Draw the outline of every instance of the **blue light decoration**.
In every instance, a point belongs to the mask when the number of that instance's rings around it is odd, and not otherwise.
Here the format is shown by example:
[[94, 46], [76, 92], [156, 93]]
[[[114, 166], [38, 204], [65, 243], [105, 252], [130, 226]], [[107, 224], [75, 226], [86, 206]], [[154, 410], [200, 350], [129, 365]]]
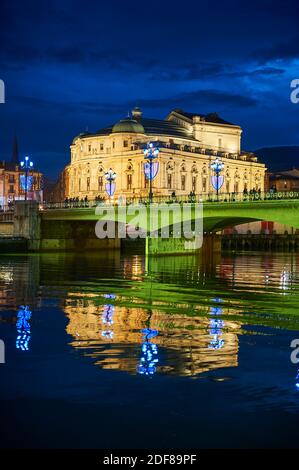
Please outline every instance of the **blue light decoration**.
[[23, 191], [30, 191], [32, 189], [33, 183], [33, 176], [27, 176], [27, 182], [25, 175], [20, 175], [20, 186]]
[[[107, 339], [113, 339], [113, 335], [114, 335], [112, 328], [110, 328], [113, 324], [113, 316], [115, 312], [115, 306], [111, 304], [105, 304], [103, 308], [102, 321], [103, 325], [108, 328], [106, 329], [102, 330], [102, 336]], [[117, 297], [113, 294], [104, 294], [104, 297], [108, 299], [114, 299]]]
[[296, 384], [295, 385], [297, 390], [299, 390], [299, 369], [296, 376]]
[[31, 332], [29, 320], [31, 319], [32, 312], [30, 310], [28, 306], [21, 305], [19, 309], [17, 317], [16, 327], [17, 331], [16, 348], [25, 351], [29, 351], [29, 343], [31, 335]]
[[[215, 350], [223, 348], [224, 344], [224, 340], [221, 338], [222, 334], [222, 329], [225, 325], [224, 321], [216, 317], [219, 315], [223, 313], [223, 309], [221, 307], [217, 306], [212, 306], [210, 309], [210, 313], [214, 318], [210, 319], [210, 325], [209, 333], [212, 337], [212, 338], [208, 346], [209, 349], [211, 349]], [[214, 298], [216, 299], [212, 299], [217, 303], [219, 303], [223, 301], [219, 298]]]
[[29, 171], [33, 169], [34, 164], [33, 163], [27, 155], [24, 160], [20, 162], [20, 166], [24, 171], [24, 175], [20, 175], [20, 182], [21, 186], [25, 193], [25, 200], [27, 200], [27, 191], [31, 189], [33, 180], [32, 176], [28, 176]]
[[157, 176], [159, 169], [159, 162], [153, 162], [152, 165], [152, 169], [151, 171], [151, 166], [149, 162], [145, 162], [147, 163], [144, 163], [144, 174], [147, 180], [152, 180]]
[[115, 181], [117, 174], [110, 168], [109, 170], [105, 172], [106, 183], [105, 188], [106, 192], [110, 198], [111, 197], [114, 195], [116, 189], [116, 185]]
[[156, 372], [156, 366], [159, 361], [158, 354], [158, 347], [155, 343], [151, 343], [151, 339], [158, 335], [158, 332], [159, 331], [147, 328], [140, 331], [143, 335], [143, 341], [141, 349], [142, 354], [139, 363], [137, 367], [137, 373], [141, 375], [150, 376], [154, 375]]
[[149, 197], [149, 201], [152, 202], [152, 183], [153, 179], [157, 176], [159, 169], [159, 162], [156, 161], [159, 155], [159, 149], [158, 147], [153, 144], [155, 143], [149, 142], [144, 150], [144, 158], [146, 161], [144, 164], [144, 174], [146, 178], [149, 182], [150, 184]]
[[219, 158], [215, 158], [217, 159], [212, 163], [211, 164], [211, 168], [214, 172], [214, 175], [212, 175], [211, 180], [213, 188], [215, 189], [217, 193], [217, 198], [218, 196], [219, 191], [223, 185], [224, 181], [224, 176], [221, 176], [220, 172], [222, 172], [224, 168], [224, 164]]

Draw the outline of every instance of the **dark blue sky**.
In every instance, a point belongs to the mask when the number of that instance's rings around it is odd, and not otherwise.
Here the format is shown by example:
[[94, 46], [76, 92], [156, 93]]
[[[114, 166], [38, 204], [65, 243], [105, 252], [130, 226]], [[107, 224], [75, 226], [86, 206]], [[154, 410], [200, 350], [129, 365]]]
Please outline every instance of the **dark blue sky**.
[[17, 134], [21, 155], [30, 154], [39, 167], [53, 178], [69, 160], [69, 143], [75, 135], [87, 128], [92, 132], [123, 117], [136, 104], [141, 106], [146, 116], [162, 118], [174, 107], [201, 113], [217, 112], [225, 118], [243, 127], [243, 149], [252, 149], [265, 146], [299, 145], [299, 106], [290, 102], [290, 81], [299, 77], [299, 39], [298, 26], [299, 8], [296, 1], [276, 1], [265, 0], [242, 2], [233, 0], [208, 2], [199, 0], [179, 1], [174, 0], [143, 2], [139, 0], [105, 2], [97, 1], [27, 1], [1, 0], [0, 56], [0, 77], [6, 84], [6, 103], [0, 105], [0, 159], [10, 159], [13, 134]]

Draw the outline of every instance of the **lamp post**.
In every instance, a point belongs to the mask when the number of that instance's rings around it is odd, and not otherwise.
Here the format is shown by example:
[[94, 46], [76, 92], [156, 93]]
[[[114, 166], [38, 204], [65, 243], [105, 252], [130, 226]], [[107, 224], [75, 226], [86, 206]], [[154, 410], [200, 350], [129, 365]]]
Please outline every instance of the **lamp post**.
[[115, 186], [114, 182], [116, 178], [117, 174], [110, 168], [109, 170], [105, 172], [105, 177], [107, 182], [106, 187], [106, 191], [109, 197], [110, 200], [115, 191]]
[[154, 159], [155, 161], [158, 157], [159, 153], [159, 148], [154, 146], [154, 144], [150, 142], [144, 150], [144, 157], [147, 162], [149, 165], [149, 174], [147, 180], [148, 178], [150, 183], [149, 198], [149, 202], [152, 203], [153, 194], [152, 189], [152, 181], [156, 175], [157, 173], [158, 172], [153, 173], [153, 169]]
[[25, 183], [24, 187], [25, 193], [25, 201], [27, 201], [28, 183], [28, 174], [30, 169], [33, 169], [33, 162], [28, 158], [30, 157], [26, 156], [25, 157], [24, 161], [21, 161], [20, 164], [21, 168], [24, 169], [25, 177]]
[[211, 168], [214, 172], [214, 179], [212, 176], [212, 184], [214, 188], [215, 189], [216, 189], [217, 196], [217, 200], [218, 200], [219, 192], [219, 190], [222, 186], [223, 182], [223, 178], [222, 177], [220, 181], [220, 175], [224, 168], [224, 164], [219, 158], [215, 158], [217, 159], [212, 163], [211, 164]]

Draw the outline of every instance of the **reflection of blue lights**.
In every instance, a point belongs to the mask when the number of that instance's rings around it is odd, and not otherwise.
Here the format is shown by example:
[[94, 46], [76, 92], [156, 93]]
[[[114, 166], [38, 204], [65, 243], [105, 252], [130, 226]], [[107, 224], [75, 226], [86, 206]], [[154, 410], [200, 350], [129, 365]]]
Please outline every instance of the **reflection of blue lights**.
[[222, 310], [223, 311], [221, 307], [211, 307], [210, 310], [210, 314], [213, 315], [218, 315], [222, 314]]
[[109, 299], [115, 299], [116, 297], [116, 295], [115, 294], [111, 294], [107, 293], [109, 294], [104, 294], [103, 297]]
[[299, 391], [299, 369], [296, 377], [296, 387]]
[[[115, 306], [111, 304], [105, 304], [103, 307], [102, 321], [103, 325], [109, 326], [113, 325], [113, 316], [115, 312]], [[111, 329], [107, 329], [102, 331], [102, 336], [107, 339], [113, 339], [114, 333]], [[113, 294], [104, 294], [104, 297], [108, 299], [114, 299], [117, 297]]]
[[110, 304], [106, 304], [105, 306], [104, 304], [104, 308], [102, 316], [102, 320], [103, 324], [112, 325], [113, 323], [113, 315], [115, 311], [115, 306]]
[[221, 327], [222, 329], [224, 325], [224, 321], [220, 320], [212, 319], [210, 321], [210, 325], [211, 329], [210, 330], [210, 334], [222, 334]]
[[109, 339], [113, 339], [113, 335], [114, 335], [113, 331], [109, 330], [105, 331], [102, 331], [102, 336], [105, 338]]
[[[217, 315], [222, 314], [223, 310], [221, 307], [217, 306], [211, 306], [210, 310], [210, 314], [213, 315]], [[217, 298], [212, 299], [213, 302], [218, 303], [222, 303], [222, 299], [217, 297]]]
[[159, 361], [158, 356], [158, 346], [150, 342], [151, 339], [158, 335], [158, 331], [146, 328], [140, 331], [143, 333], [143, 338], [144, 342], [142, 343], [141, 350], [142, 354], [139, 363], [137, 367], [137, 372], [142, 375], [146, 375], [147, 376], [156, 374], [156, 365]]
[[16, 327], [18, 335], [16, 341], [16, 348], [25, 351], [29, 351], [29, 343], [31, 335], [30, 325], [29, 321], [31, 317], [31, 312], [28, 306], [20, 306], [17, 317]]
[[[223, 328], [225, 324], [223, 320], [217, 318], [214, 318], [210, 319], [210, 325], [209, 334], [213, 337], [210, 342], [208, 346], [209, 349], [221, 349], [224, 345], [224, 340], [220, 338], [222, 335], [222, 328]], [[217, 307], [213, 306], [210, 309], [210, 314], [214, 316], [218, 316], [218, 315], [222, 314], [223, 310], [221, 307]], [[216, 303], [221, 303], [223, 299], [217, 298], [216, 298], [212, 300]]]
[[221, 349], [224, 345], [224, 340], [219, 338], [219, 335], [214, 335], [214, 338], [210, 341], [209, 348], [210, 349], [215, 349], [213, 350]]
[[141, 330], [141, 331], [143, 334], [144, 335], [144, 339], [150, 339], [158, 335], [158, 331], [156, 330], [154, 330], [146, 328], [146, 329]]

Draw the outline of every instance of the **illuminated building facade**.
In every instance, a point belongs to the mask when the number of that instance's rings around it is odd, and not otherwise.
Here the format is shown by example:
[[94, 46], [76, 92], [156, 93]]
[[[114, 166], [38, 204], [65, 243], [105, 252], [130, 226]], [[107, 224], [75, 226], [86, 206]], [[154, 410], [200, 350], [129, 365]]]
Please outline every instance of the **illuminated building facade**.
[[[24, 171], [21, 167], [19, 159], [17, 142], [15, 138], [13, 145], [13, 149], [11, 161], [0, 161], [0, 209], [16, 200], [25, 200], [25, 182]], [[41, 173], [33, 168], [28, 172], [27, 185], [27, 200], [33, 200], [42, 201], [43, 197], [42, 184], [42, 173]]]
[[218, 156], [224, 164], [224, 184], [219, 192], [226, 193], [240, 193], [247, 190], [264, 190], [265, 165], [259, 162], [253, 153], [241, 151], [241, 128], [224, 120], [216, 113], [204, 115], [189, 113], [176, 109], [163, 120], [144, 118], [140, 109], [135, 107], [130, 116], [93, 134], [88, 132], [82, 133], [74, 138], [71, 147], [71, 162], [63, 171], [64, 196], [70, 198], [87, 198], [91, 200], [99, 196], [106, 197], [105, 188], [105, 172], [111, 168], [117, 174], [115, 196], [124, 195], [128, 197], [148, 197], [149, 184], [144, 175], [144, 155], [143, 150], [148, 142], [156, 142], [159, 148], [159, 171], [153, 182], [153, 196], [171, 196], [174, 192], [178, 196], [187, 196], [191, 192], [197, 194], [207, 194], [215, 192], [212, 186], [211, 179], [213, 172], [211, 165]]

